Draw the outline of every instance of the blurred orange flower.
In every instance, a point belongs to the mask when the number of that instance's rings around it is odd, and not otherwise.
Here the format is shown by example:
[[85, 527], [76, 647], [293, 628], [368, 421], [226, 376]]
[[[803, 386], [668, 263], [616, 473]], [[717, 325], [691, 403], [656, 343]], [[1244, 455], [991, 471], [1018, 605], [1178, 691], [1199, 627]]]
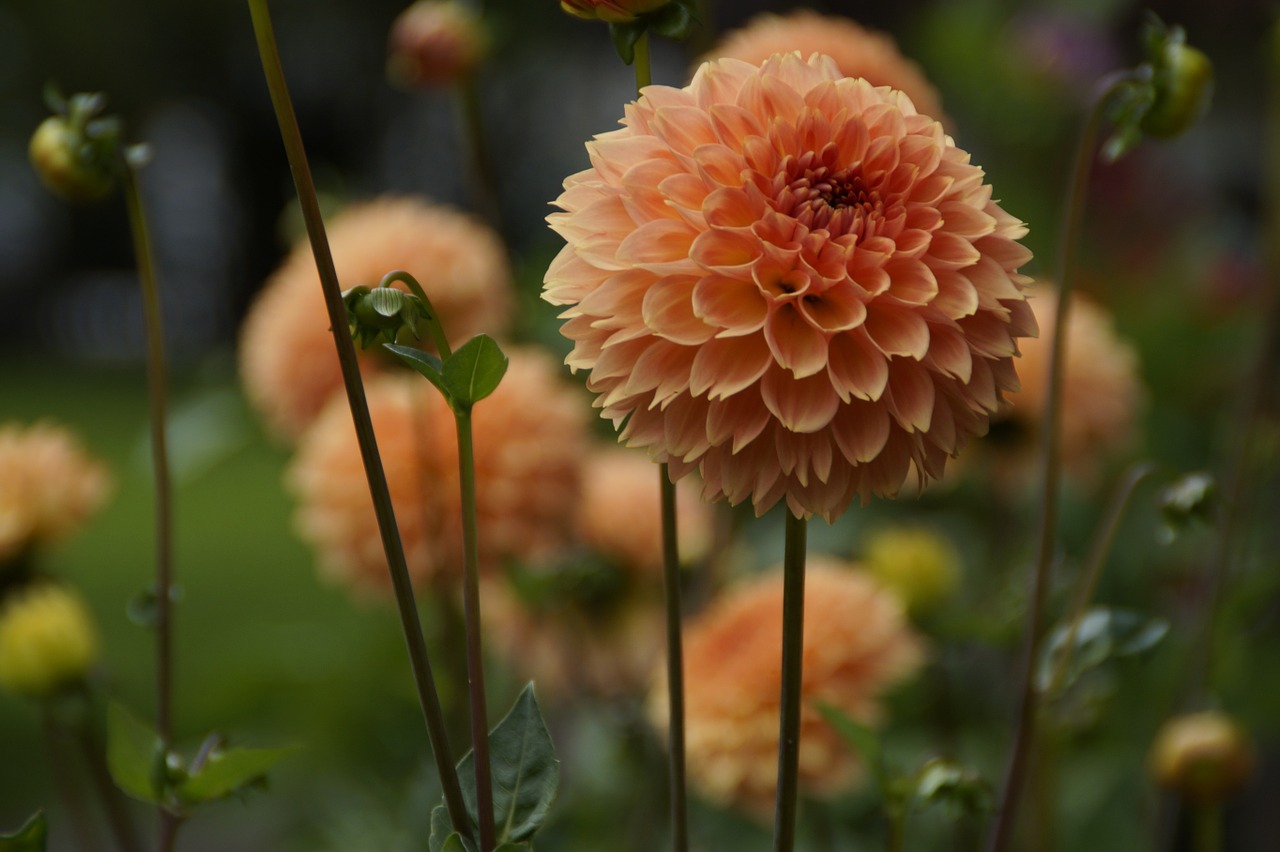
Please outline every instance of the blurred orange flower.
[[[781, 571], [774, 571], [731, 590], [687, 624], [684, 639], [687, 762], [691, 782], [709, 800], [767, 818], [772, 813], [777, 776], [783, 587]], [[815, 708], [818, 702], [826, 703], [864, 724], [877, 724], [882, 718], [881, 694], [891, 685], [912, 675], [924, 659], [921, 642], [909, 627], [897, 598], [877, 585], [868, 575], [834, 559], [810, 556], [806, 574], [803, 653], [800, 784], [809, 795], [828, 796], [845, 790], [858, 778], [859, 761]], [[668, 726], [665, 672], [656, 678], [649, 704], [649, 716], [660, 730]]]
[[903, 55], [891, 37], [868, 29], [845, 17], [821, 15], [811, 10], [798, 10], [785, 15], [767, 13], [756, 16], [746, 26], [728, 33], [702, 59], [707, 60], [728, 57], [759, 65], [775, 54], [799, 51], [803, 59], [815, 53], [831, 56], [843, 76], [864, 78], [874, 86], [887, 86], [900, 90], [909, 97], [918, 112], [949, 124], [943, 112], [939, 95], [917, 64]]
[[390, 30], [388, 50], [388, 76], [394, 84], [406, 89], [457, 83], [471, 75], [484, 59], [488, 46], [488, 40], [481, 21], [471, 7], [457, 0], [418, 0], [398, 15]]
[[[510, 350], [510, 369], [498, 389], [474, 408], [472, 423], [476, 457], [476, 477], [481, 571], [492, 571], [504, 560], [538, 561], [550, 558], [571, 540], [580, 484], [580, 448], [586, 437], [583, 407], [574, 387], [560, 380], [552, 360], [538, 352]], [[462, 560], [461, 516], [455, 422], [452, 413], [435, 388], [419, 375], [406, 373], [377, 376], [366, 383], [367, 396], [411, 576], [422, 581], [461, 577]], [[300, 535], [315, 549], [322, 573], [363, 591], [388, 592], [390, 588], [385, 558], [346, 400], [337, 396], [304, 434], [286, 476], [288, 486], [299, 499], [295, 522]]]
[[588, 385], [626, 443], [670, 464], [675, 477], [699, 469], [705, 499], [752, 500], [759, 515], [784, 498], [793, 514], [834, 519], [854, 498], [896, 494], [913, 462], [921, 479], [938, 478], [969, 435], [983, 433], [1004, 392], [1018, 384], [1012, 362], [1018, 338], [1036, 334], [1017, 270], [1031, 255], [1018, 241], [1027, 229], [993, 201], [982, 170], [901, 93], [842, 75], [830, 58], [783, 55], [756, 67], [732, 58], [706, 63], [684, 90], [655, 86], [627, 108], [623, 126], [588, 143], [593, 167], [568, 178], [550, 223], [568, 241], [545, 275], [544, 299], [566, 307], [562, 332], [576, 344], [566, 363], [590, 371]]
[[[359, 284], [376, 285], [386, 273], [399, 269], [414, 275], [433, 302], [452, 343], [461, 343], [482, 331], [498, 337], [506, 330], [512, 308], [511, 277], [503, 245], [491, 229], [467, 215], [411, 197], [386, 197], [349, 207], [333, 219], [327, 231], [339, 281], [344, 290]], [[278, 438], [293, 442], [343, 384], [316, 268], [306, 241], [297, 244], [278, 270], [270, 278], [246, 317], [240, 340], [240, 371], [250, 403], [261, 413], [270, 431]], [[361, 356], [366, 374], [378, 371], [383, 360], [373, 350]]]

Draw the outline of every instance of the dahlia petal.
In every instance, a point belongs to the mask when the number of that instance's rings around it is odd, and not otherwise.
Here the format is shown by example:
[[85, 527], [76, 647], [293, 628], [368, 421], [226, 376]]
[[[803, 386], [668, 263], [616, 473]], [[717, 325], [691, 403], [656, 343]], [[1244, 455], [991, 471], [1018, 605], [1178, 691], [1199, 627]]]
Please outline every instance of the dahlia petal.
[[616, 184], [625, 172], [633, 166], [646, 160], [668, 158], [673, 156], [665, 144], [655, 137], [628, 135], [610, 136], [605, 133], [586, 145], [594, 170], [609, 184]]
[[692, 295], [695, 286], [700, 279], [694, 276], [669, 276], [656, 280], [643, 296], [642, 311], [644, 324], [656, 335], [670, 341], [687, 346], [695, 346], [704, 342], [715, 333], [715, 328], [704, 322], [694, 314]]
[[737, 188], [722, 187], [706, 195], [702, 205], [702, 212], [707, 225], [714, 228], [747, 228], [759, 218], [759, 211], [746, 190]]
[[673, 457], [687, 461], [691, 461], [704, 453], [709, 447], [706, 436], [707, 406], [705, 401], [686, 396], [682, 396], [665, 409], [663, 420], [665, 441], [668, 453]]
[[980, 307], [1004, 317], [1008, 314], [1002, 300], [1021, 301], [1024, 297], [1020, 288], [1015, 284], [1010, 275], [991, 258], [983, 256], [979, 262], [962, 273], [974, 286], [978, 294]]
[[733, 149], [740, 150], [743, 140], [751, 136], [764, 136], [766, 125], [749, 111], [732, 103], [718, 103], [709, 107], [708, 111], [720, 142]]
[[879, 404], [855, 402], [850, 405], [843, 406], [833, 423], [832, 434], [838, 448], [848, 462], [855, 465], [868, 463], [877, 458], [885, 446], [890, 434], [890, 420], [887, 410]]
[[826, 365], [827, 357], [827, 340], [825, 335], [806, 320], [794, 301], [788, 301], [777, 305], [771, 310], [764, 327], [764, 336], [777, 363], [794, 374], [798, 380], [821, 372]]
[[722, 329], [717, 337], [739, 336], [759, 331], [763, 326], [768, 313], [768, 305], [755, 283], [739, 279], [709, 275], [699, 279], [693, 290], [691, 299], [693, 313], [707, 323]]
[[694, 106], [672, 106], [659, 108], [656, 112], [652, 124], [654, 134], [668, 144], [672, 150], [679, 154], [690, 155], [699, 146], [719, 141], [711, 119], [704, 109]]
[[708, 443], [717, 447], [731, 441], [731, 452], [736, 453], [749, 443], [757, 438], [770, 421], [769, 411], [761, 403], [758, 394], [753, 392], [742, 392], [723, 399], [709, 399], [708, 404], [706, 427]]
[[566, 244], [553, 260], [549, 267], [544, 280], [544, 299], [554, 305], [576, 304], [589, 293], [599, 280], [599, 270], [579, 258], [572, 244]]
[[742, 172], [748, 168], [742, 155], [725, 145], [715, 142], [707, 144], [703, 144], [693, 151], [693, 158], [699, 169], [700, 174], [706, 179], [723, 186], [740, 187], [743, 182]]
[[1008, 304], [1009, 314], [1009, 330], [1012, 335], [1025, 338], [1035, 338], [1039, 336], [1039, 329], [1036, 317], [1030, 304], [1024, 299]]
[[954, 183], [954, 178], [948, 175], [935, 173], [921, 180], [913, 186], [908, 197], [911, 203], [929, 209], [952, 190]]
[[622, 328], [633, 327], [642, 317], [642, 305], [646, 292], [655, 279], [655, 275], [639, 269], [630, 269], [610, 275], [599, 283], [597, 288], [581, 299], [577, 309], [580, 314], [591, 318], [593, 328]]
[[876, 136], [876, 132], [882, 129], [872, 124], [869, 128], [872, 137], [861, 163], [861, 168], [864, 174], [870, 177], [870, 182], [874, 182], [879, 176], [892, 172], [899, 164], [899, 137], [891, 136]]
[[887, 356], [904, 356], [918, 360], [924, 356], [929, 347], [929, 329], [924, 319], [914, 310], [878, 299], [868, 304], [868, 314], [863, 326], [876, 346]]
[[850, 333], [832, 335], [828, 345], [828, 375], [833, 387], [842, 401], [848, 403], [852, 397], [868, 400], [876, 400], [880, 398], [888, 382], [888, 366], [884, 356], [871, 341], [865, 331], [860, 330]]
[[692, 246], [695, 242], [695, 231], [682, 221], [664, 219], [644, 223], [631, 232], [617, 248], [617, 257], [619, 261], [635, 265], [657, 267], [656, 272], [665, 265], [686, 266]]
[[906, 220], [905, 217], [903, 221], [904, 229], [893, 238], [896, 246], [895, 257], [918, 259], [927, 251], [932, 239], [932, 235], [929, 230], [905, 227]]
[[[917, 168], [916, 177], [917, 181], [933, 173], [940, 163], [943, 149], [933, 138], [909, 135], [902, 139], [899, 146], [900, 160], [904, 163], [909, 163]], [[904, 125], [904, 134], [906, 129]]]
[[993, 259], [1003, 268], [1010, 271], [1016, 270], [1031, 260], [1032, 253], [1021, 244], [1001, 236], [987, 236], [975, 242], [975, 246], [984, 255]]
[[754, 65], [736, 59], [725, 58], [703, 63], [695, 73], [689, 87], [694, 100], [698, 105], [709, 109], [716, 105], [733, 104], [745, 80], [759, 72], [758, 68]]
[[802, 98], [795, 89], [776, 77], [763, 75], [747, 77], [740, 89], [736, 100], [737, 104], [753, 114], [766, 123], [792, 123], [804, 106]]
[[974, 358], [973, 363], [973, 369], [971, 379], [965, 386], [971, 406], [975, 405], [980, 409], [990, 413], [996, 411], [1000, 402], [989, 360], [985, 358]]
[[845, 281], [824, 291], [819, 295], [807, 295], [797, 300], [797, 306], [808, 322], [818, 329], [829, 333], [849, 330], [855, 328], [863, 323], [867, 314], [866, 306], [858, 296], [852, 283]]
[[870, 142], [870, 134], [866, 124], [861, 118], [855, 115], [849, 118], [838, 127], [832, 139], [838, 150], [838, 163], [844, 167], [852, 166], [862, 161]]
[[904, 430], [924, 433], [929, 430], [935, 399], [934, 383], [926, 369], [917, 362], [895, 358], [890, 364], [888, 389], [884, 398], [891, 414]]
[[[656, 188], [656, 194], [662, 199], [662, 203], [694, 212], [704, 225], [706, 220], [703, 214], [703, 207], [709, 191], [706, 183], [701, 177], [685, 173], [682, 173], [663, 178], [653, 184]], [[658, 215], [651, 215], [647, 218], [658, 218]], [[668, 208], [668, 216], [673, 212]]]
[[885, 264], [885, 272], [891, 281], [887, 293], [905, 304], [914, 305], [926, 305], [938, 294], [939, 288], [938, 282], [933, 273], [925, 263], [908, 257], [895, 256]]
[[980, 259], [981, 254], [971, 241], [943, 229], [935, 233], [926, 260], [933, 269], [961, 269], [971, 266]]
[[762, 335], [750, 335], [742, 337], [713, 338], [700, 346], [693, 363], [690, 378], [690, 392], [697, 397], [706, 393], [712, 399], [728, 397], [741, 391], [761, 378], [773, 361], [773, 356]]
[[948, 398], [940, 389], [935, 395], [933, 411], [931, 416], [927, 439], [945, 453], [953, 455], [959, 451], [956, 419], [953, 413], [954, 402]]
[[1017, 350], [1007, 324], [986, 312], [980, 312], [969, 317], [961, 318], [958, 322], [974, 352], [990, 358], [1003, 358], [1013, 356]]
[[759, 257], [762, 249], [758, 241], [749, 234], [745, 234], [726, 229], [714, 227], [696, 236], [688, 250], [689, 257], [700, 266], [707, 270], [728, 274], [736, 272], [740, 275], [749, 274], [752, 265]]
[[931, 304], [952, 320], [972, 315], [978, 310], [979, 300], [977, 291], [969, 280], [962, 274], [953, 270], [934, 268], [935, 279], [938, 283], [938, 293]]
[[926, 362], [934, 369], [963, 383], [968, 382], [972, 373], [972, 353], [964, 336], [959, 330], [950, 326], [938, 323], [930, 325], [930, 347]]
[[997, 225], [995, 219], [976, 206], [955, 201], [948, 201], [940, 204], [938, 209], [943, 218], [944, 226], [947, 231], [973, 241], [992, 233]]
[[761, 398], [783, 428], [800, 433], [815, 432], [828, 425], [840, 406], [840, 400], [824, 374], [811, 375], [806, 378], [795, 378], [779, 367], [767, 371], [761, 380]]
[[[624, 341], [603, 347], [594, 365], [582, 365], [591, 367], [591, 380], [598, 384], [605, 380], [623, 378], [628, 376], [637, 361], [654, 342], [649, 337]], [[569, 366], [577, 368], [570, 361]]]

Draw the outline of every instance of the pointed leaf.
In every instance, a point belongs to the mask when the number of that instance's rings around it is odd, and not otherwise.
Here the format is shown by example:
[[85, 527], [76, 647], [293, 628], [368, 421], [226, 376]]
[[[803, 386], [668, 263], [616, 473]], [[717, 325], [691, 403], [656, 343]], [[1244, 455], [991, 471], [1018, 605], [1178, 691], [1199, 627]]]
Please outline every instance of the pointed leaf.
[[111, 701], [107, 709], [107, 756], [109, 771], [116, 783], [123, 791], [140, 800], [154, 803], [161, 801], [164, 760], [164, 745], [154, 730], [133, 716], [120, 704]]
[[474, 337], [453, 353], [444, 363], [441, 371], [445, 388], [453, 401], [455, 408], [459, 406], [466, 410], [493, 392], [498, 386], [507, 369], [509, 361], [496, 342], [487, 335], [481, 334]]
[[442, 802], [432, 810], [430, 825], [430, 834], [428, 840], [428, 852], [443, 852], [452, 848], [447, 845], [455, 836], [462, 844], [462, 849], [466, 852], [476, 852], [472, 842], [454, 830], [446, 805]]
[[691, 3], [676, 0], [660, 8], [652, 17], [651, 27], [654, 32], [676, 41], [683, 41], [689, 38], [697, 22], [694, 10]]
[[643, 19], [630, 22], [611, 22], [608, 28], [617, 54], [628, 67], [635, 62], [635, 47], [640, 37], [646, 32], [647, 24]]
[[825, 720], [859, 755], [871, 774], [881, 792], [887, 791], [891, 780], [888, 776], [878, 735], [870, 728], [854, 720], [841, 710], [828, 703], [820, 701], [815, 703], [815, 707]]
[[441, 852], [469, 852], [461, 834], [455, 832], [448, 836], [441, 848]]
[[10, 834], [0, 834], [0, 852], [45, 852], [47, 840], [47, 828], [45, 818], [42, 812], [36, 811], [23, 825], [17, 832]]
[[1037, 667], [1036, 686], [1042, 692], [1050, 688], [1064, 654], [1070, 654], [1061, 685], [1064, 690], [1086, 672], [1103, 664], [1112, 658], [1138, 655], [1156, 646], [1168, 632], [1168, 623], [1160, 619], [1149, 619], [1136, 612], [1099, 606], [1091, 608], [1081, 617], [1073, 637], [1069, 620], [1057, 625], [1047, 638]]
[[295, 750], [291, 747], [271, 748], [232, 748], [211, 753], [205, 763], [178, 787], [178, 796], [185, 803], [192, 804], [224, 798], [264, 778], [266, 771], [281, 759]]
[[[490, 731], [490, 742], [495, 822], [499, 841], [521, 841], [530, 838], [542, 823], [555, 797], [558, 785], [558, 763], [550, 736], [542, 717], [530, 682], [522, 692], [508, 714]], [[468, 752], [458, 764], [459, 778], [469, 814], [476, 817], [474, 752]]]
[[447, 400], [451, 398], [450, 392], [445, 386], [442, 374], [442, 364], [439, 358], [413, 347], [387, 343], [384, 347], [425, 377], [440, 390]]

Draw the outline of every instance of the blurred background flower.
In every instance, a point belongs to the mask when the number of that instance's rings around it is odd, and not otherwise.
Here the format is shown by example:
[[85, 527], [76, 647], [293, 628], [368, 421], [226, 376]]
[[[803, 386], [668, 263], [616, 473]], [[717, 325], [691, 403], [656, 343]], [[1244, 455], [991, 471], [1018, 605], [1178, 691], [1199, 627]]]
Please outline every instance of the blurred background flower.
[[0, 601], [0, 686], [14, 694], [32, 698], [47, 698], [83, 682], [91, 667], [98, 660], [100, 643], [97, 630], [87, 605], [79, 593], [65, 586], [41, 580], [17, 590]]

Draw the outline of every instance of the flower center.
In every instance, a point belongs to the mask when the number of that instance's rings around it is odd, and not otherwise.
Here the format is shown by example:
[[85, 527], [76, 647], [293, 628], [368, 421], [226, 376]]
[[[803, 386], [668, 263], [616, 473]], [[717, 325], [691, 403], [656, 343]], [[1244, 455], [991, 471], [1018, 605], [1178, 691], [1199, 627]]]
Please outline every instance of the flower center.
[[864, 238], [873, 235], [885, 211], [885, 202], [879, 190], [868, 186], [860, 170], [847, 168], [837, 170], [816, 161], [811, 153], [799, 158], [788, 158], [784, 165], [780, 191], [776, 196], [777, 210], [794, 218], [811, 230], [824, 229], [834, 236], [855, 233]]

